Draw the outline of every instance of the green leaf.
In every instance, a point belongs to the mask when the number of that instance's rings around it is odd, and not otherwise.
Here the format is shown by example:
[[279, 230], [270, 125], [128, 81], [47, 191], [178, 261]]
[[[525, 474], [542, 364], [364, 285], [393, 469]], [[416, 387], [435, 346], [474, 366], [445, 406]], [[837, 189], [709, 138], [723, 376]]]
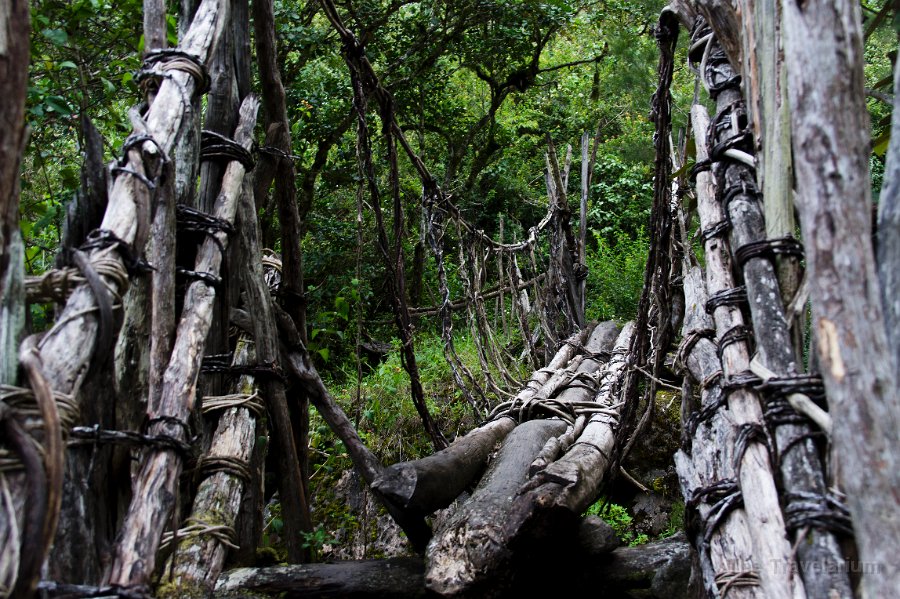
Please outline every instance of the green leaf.
[[65, 100], [58, 96], [48, 96], [44, 102], [49, 109], [63, 116], [69, 116], [74, 113], [65, 102]]
[[64, 46], [68, 41], [68, 35], [64, 29], [54, 29], [48, 28], [41, 31], [42, 35], [55, 45], [60, 46]]
[[77, 65], [74, 62], [70, 61], [63, 61], [58, 64], [58, 68], [63, 69], [77, 69]]
[[879, 156], [884, 156], [888, 148], [890, 140], [890, 127], [885, 132], [873, 141], [873, 147], [872, 152]]
[[326, 363], [329, 359], [330, 355], [329, 349], [327, 348], [321, 348], [317, 350], [317, 352], [322, 358]]

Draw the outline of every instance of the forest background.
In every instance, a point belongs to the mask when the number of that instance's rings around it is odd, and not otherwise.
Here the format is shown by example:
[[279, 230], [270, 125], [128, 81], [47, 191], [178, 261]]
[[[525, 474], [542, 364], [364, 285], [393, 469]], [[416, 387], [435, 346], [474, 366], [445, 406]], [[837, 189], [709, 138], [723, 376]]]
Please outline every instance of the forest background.
[[[337, 3], [385, 86], [393, 95], [401, 128], [467, 220], [496, 239], [519, 240], [546, 213], [548, 201], [544, 173], [549, 136], [560, 155], [586, 131], [594, 138], [596, 151], [587, 216], [587, 315], [589, 320], [627, 320], [635, 316], [649, 243], [645, 231], [652, 197], [653, 125], [646, 117], [655, 85], [657, 49], [652, 27], [664, 3], [657, 1], [370, 1]], [[383, 260], [376, 248], [372, 209], [363, 199], [350, 81], [338, 36], [315, 2], [275, 2], [279, 65], [286, 90], [301, 223], [309, 346], [318, 368], [367, 443], [386, 464], [426, 455], [431, 449], [411, 403], [408, 378], [402, 367], [387, 294]], [[86, 117], [103, 135], [106, 161], [113, 159], [131, 130], [127, 112], [141, 95], [136, 78], [143, 50], [141, 1], [76, 0], [32, 3], [31, 68], [27, 105], [30, 139], [24, 155], [20, 215], [28, 274], [37, 275], [53, 267], [59, 249], [67, 206], [79, 187]], [[863, 3], [866, 35], [866, 82], [874, 141], [871, 162], [873, 196], [877, 202], [889, 132], [892, 72], [898, 34], [885, 2]], [[417, 358], [430, 411], [449, 439], [470, 429], [475, 422], [453, 381], [442, 350], [438, 317], [423, 315], [415, 320]], [[402, 160], [399, 185], [407, 216], [402, 234], [410, 305], [425, 307], [439, 303], [436, 269], [424, 239], [420, 179]], [[312, 485], [329, 480], [351, 467], [345, 451], [324, 424], [314, 420], [310, 438]], [[674, 132], [684, 128], [696, 85], [681, 48], [673, 86]], [[280, 252], [278, 212], [273, 201], [258, 207], [264, 247]], [[465, 326], [457, 326], [455, 343], [463, 359], [474, 365], [476, 349]], [[50, 323], [52, 306], [31, 305], [31, 330], [40, 330]], [[167, 17], [169, 42], [175, 46], [179, 26], [173, 4]], [[463, 283], [451, 267], [449, 284], [459, 298]], [[573, 167], [569, 187], [580, 189], [580, 170]], [[328, 536], [321, 530], [309, 543], [322, 547]], [[380, 164], [379, 177], [387, 178], [387, 167]], [[385, 155], [378, 139], [375, 157]]]

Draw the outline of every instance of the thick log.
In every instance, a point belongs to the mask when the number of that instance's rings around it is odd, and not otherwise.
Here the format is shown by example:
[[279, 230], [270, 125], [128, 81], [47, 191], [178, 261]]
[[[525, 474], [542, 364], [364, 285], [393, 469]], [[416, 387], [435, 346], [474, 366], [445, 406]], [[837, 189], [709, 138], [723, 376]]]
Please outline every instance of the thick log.
[[[695, 597], [689, 583], [691, 571], [691, 549], [682, 534], [672, 538], [636, 547], [617, 548], [607, 557], [595, 557], [590, 547], [577, 546], [572, 553], [575, 557], [568, 563], [555, 564], [551, 576], [545, 567], [535, 568], [515, 591], [525, 596], [544, 591], [558, 595], [564, 593], [614, 597], [641, 597], [647, 599], [686, 599]], [[393, 558], [384, 560], [369, 560], [263, 568], [242, 568], [229, 571], [221, 576], [213, 596], [222, 599], [277, 596], [288, 598], [297, 597], [327, 599], [390, 597], [397, 599], [408, 599], [440, 596], [425, 588], [425, 566], [421, 558]]]
[[[789, 377], [801, 374], [802, 367], [794, 350], [774, 263], [767, 254], [748, 258], [741, 266], [749, 305], [756, 348], [756, 358], [777, 377]], [[811, 436], [813, 429], [812, 422], [772, 422], [777, 452], [786, 513], [816, 497], [827, 510], [828, 488], [817, 448]], [[807, 592], [813, 596], [824, 597], [833, 593], [841, 597], [851, 597], [852, 592], [840, 545], [833, 532], [813, 522], [813, 526], [806, 522], [788, 531], [793, 541], [801, 534], [804, 541], [797, 545], [798, 561]], [[764, 242], [767, 238], [767, 229], [757, 191], [753, 169], [748, 164], [727, 157], [713, 164], [725, 188], [719, 192], [732, 198], [726, 203], [732, 250], [737, 254], [741, 248]], [[717, 95], [716, 102], [719, 113], [738, 110], [743, 102], [740, 89], [724, 89]], [[710, 138], [712, 143], [719, 144], [742, 134], [735, 123], [732, 127], [720, 127]], [[719, 78], [726, 80], [736, 75], [728, 61], [715, 66], [710, 58], [707, 69], [717, 68]], [[708, 43], [716, 45], [715, 38]], [[698, 138], [704, 138], [698, 129]]]
[[[501, 577], [510, 573], [499, 566], [509, 563], [511, 549], [503, 541], [502, 530], [510, 505], [509, 500], [527, 480], [528, 467], [550, 437], [562, 434], [567, 426], [561, 420], [532, 420], [519, 425], [507, 438], [498, 454], [469, 500], [458, 510], [430, 542], [426, 551], [426, 588], [447, 596], [472, 591], [479, 583], [484, 584], [483, 572], [490, 571]], [[489, 584], [503, 584], [492, 576]]]
[[503, 440], [515, 426], [515, 420], [504, 416], [483, 426], [456, 440], [448, 447], [426, 458], [390, 466], [371, 484], [373, 488], [392, 500], [404, 509], [427, 515], [439, 509], [449, 506], [482, 470], [495, 446]]
[[[178, 481], [183, 465], [182, 455], [171, 449], [152, 451], [145, 455], [139, 475], [134, 484], [134, 496], [121, 528], [109, 578], [110, 583], [128, 587], [147, 584], [154, 569], [161, 533], [174, 506]], [[215, 289], [204, 279], [191, 284], [187, 290], [170, 362], [166, 371], [159, 406], [149, 406], [151, 421], [157, 420], [149, 429], [150, 434], [164, 434], [186, 442], [186, 430], [175, 422], [186, 422], [193, 406], [197, 382], [216, 295]], [[246, 168], [238, 161], [231, 161], [226, 169], [220, 194], [216, 201], [215, 217], [233, 224]], [[229, 239], [224, 231], [218, 231], [215, 240], [207, 238], [198, 252], [195, 271], [217, 276], [223, 259], [219, 244], [227, 249]], [[249, 150], [259, 102], [251, 96], [242, 104], [240, 124], [235, 132], [235, 141]]]
[[[803, 585], [798, 575], [789, 568], [792, 551], [786, 532], [767, 448], [759, 441], [749, 441], [739, 461], [738, 474], [749, 526], [753, 537], [754, 551], [764, 593], [770, 598], [804, 597]], [[706, 263], [707, 290], [710, 296], [735, 287], [731, 267], [731, 257], [727, 247], [719, 237], [713, 236], [707, 239], [704, 246]], [[737, 426], [750, 429], [765, 426], [757, 393], [742, 386], [728, 394], [727, 404]], [[715, 198], [713, 175], [709, 172], [700, 172], [697, 176], [698, 210], [702, 229], [709, 229], [724, 220], [722, 208]], [[749, 356], [745, 341], [727, 343], [721, 350], [723, 375], [726, 381], [749, 370]], [[733, 305], [719, 305], [713, 313], [718, 343], [729, 330], [744, 326], [743, 316], [739, 308]], [[691, 111], [693, 126], [697, 138], [703, 140], [709, 127], [709, 120], [705, 108], [695, 104]], [[707, 160], [709, 156], [705, 143], [697, 143], [697, 161]]]
[[[738, 430], [726, 405], [718, 405], [723, 390], [720, 376], [722, 369], [715, 344], [708, 338], [700, 336], [686, 356], [681, 357], [692, 379], [701, 386], [701, 400], [697, 410], [684, 406], [682, 426], [689, 437], [689, 448], [678, 451], [674, 457], [680, 484], [688, 509], [695, 509], [700, 525], [693, 527], [692, 541], [700, 556], [700, 567], [708, 597], [724, 594], [724, 585], [729, 585], [728, 598], [764, 598], [763, 590], [756, 584], [745, 584], [757, 577], [753, 554], [753, 542], [746, 515], [741, 505], [715, 522], [714, 501], [702, 501], [702, 491], [718, 483], [735, 479], [734, 450]], [[702, 335], [714, 327], [713, 319], [704, 311], [707, 297], [702, 270], [695, 266], [684, 276], [685, 310], [682, 336]], [[699, 420], [697, 412], [713, 410], [708, 419]], [[729, 584], [737, 576], [746, 582], [740, 585]], [[689, 405], [690, 397], [685, 395], [681, 400]], [[696, 427], [691, 435], [691, 425]]]
[[785, 51], [788, 73], [798, 209], [805, 243], [816, 346], [833, 422], [833, 456], [842, 490], [847, 494], [860, 560], [868, 569], [862, 575], [863, 596], [872, 597], [891, 596], [900, 586], [900, 562], [896, 558], [896, 541], [900, 536], [900, 393], [888, 342], [871, 238], [871, 189], [868, 166], [870, 153], [869, 120], [864, 98], [863, 47], [859, 3], [842, 0], [827, 2], [783, 4]]
[[[234, 528], [245, 484], [237, 468], [214, 470], [200, 482], [186, 526], [175, 539], [177, 544], [164, 569], [163, 583], [157, 588], [157, 597], [206, 597], [213, 590], [224, 565], [229, 546], [234, 544]], [[209, 450], [200, 465], [217, 461], [223, 463], [248, 464], [255, 446], [256, 414], [247, 407], [228, 407], [219, 417]], [[251, 341], [244, 336], [238, 340], [233, 362], [236, 366], [254, 364], [255, 356]], [[256, 394], [256, 386], [253, 377], [242, 376], [235, 385], [234, 393], [250, 397]]]
[[[473, 592], [486, 584], [506, 584], [512, 573], [509, 568], [513, 554], [513, 542], [518, 539], [525, 518], [521, 513], [534, 511], [533, 504], [526, 500], [526, 509], [521, 508], [521, 497], [509, 500], [526, 487], [530, 469], [550, 439], [565, 434], [568, 427], [562, 420], [542, 420], [522, 423], [508, 436], [499, 453], [470, 499], [437, 534], [430, 544], [426, 553], [428, 561], [427, 587], [442, 594], [451, 595]], [[577, 375], [594, 375], [600, 367], [603, 354], [611, 350], [618, 327], [613, 323], [603, 323], [594, 329], [586, 346], [586, 355], [578, 362]], [[594, 390], [580, 385], [563, 391], [552, 401], [561, 405], [589, 399]], [[546, 401], [542, 394], [553, 383], [554, 375], [532, 399], [537, 402]], [[577, 493], [585, 492], [578, 483], [585, 482], [588, 488], [592, 483], [585, 481], [576, 481]], [[574, 513], [571, 523], [576, 521], [580, 511]], [[595, 485], [585, 493], [594, 493]], [[495, 575], [504, 582], [492, 580]]]

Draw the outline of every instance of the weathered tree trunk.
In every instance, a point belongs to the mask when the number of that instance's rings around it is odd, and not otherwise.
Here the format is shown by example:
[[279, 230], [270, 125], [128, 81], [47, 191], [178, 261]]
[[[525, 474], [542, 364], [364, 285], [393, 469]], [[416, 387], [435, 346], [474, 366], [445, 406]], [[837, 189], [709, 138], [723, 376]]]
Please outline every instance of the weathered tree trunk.
[[784, 3], [784, 30], [794, 148], [798, 210], [807, 250], [806, 255], [813, 307], [816, 352], [819, 359], [833, 423], [833, 455], [842, 489], [847, 495], [861, 562], [871, 569], [862, 573], [863, 594], [869, 597], [890, 596], [900, 587], [900, 563], [896, 558], [896, 542], [900, 534], [900, 393], [888, 342], [871, 239], [871, 203], [868, 161], [870, 151], [868, 114], [864, 102], [863, 54], [859, 4], [844, 0], [830, 2]]
[[0, 383], [14, 385], [17, 379], [18, 357], [18, 345], [25, 320], [24, 287], [24, 248], [19, 225], [20, 163], [26, 140], [24, 112], [29, 58], [30, 13], [28, 3], [21, 1], [8, 4], [0, 14], [0, 89], [4, 100], [0, 105], [0, 205]]
[[[572, 558], [566, 563], [554, 561], [552, 571], [537, 566], [515, 591], [524, 596], [545, 593], [616, 597], [644, 597], [648, 599], [686, 599], [695, 597], [689, 583], [691, 568], [691, 550], [683, 536], [679, 536], [636, 547], [617, 548], [606, 558], [598, 558], [589, 547], [581, 545], [572, 537], [567, 544], [573, 548], [565, 553]], [[264, 568], [240, 568], [225, 573], [219, 580], [214, 596], [221, 599], [254, 596], [338, 598], [390, 597], [398, 599], [438, 597], [425, 588], [425, 566], [420, 558], [394, 558], [385, 560], [369, 560]]]
[[[279, 477], [277, 483], [284, 518], [288, 556], [291, 561], [297, 562], [305, 560], [306, 552], [302, 546], [302, 532], [312, 530], [299, 456], [304, 449], [296, 446], [296, 437], [292, 426], [290, 406], [283, 381], [276, 376], [268, 376], [261, 383], [270, 413], [270, 429], [274, 438], [274, 449], [277, 453]], [[247, 257], [247, 265], [243, 282], [247, 310], [251, 317], [257, 361], [262, 365], [271, 366], [277, 371], [281, 360], [273, 300], [265, 280], [261, 260], [262, 252], [259, 246], [259, 228], [252, 196], [243, 197], [240, 209], [242, 223], [241, 238]], [[251, 187], [246, 190], [246, 194], [252, 194]]]
[[[121, 528], [108, 582], [128, 587], [146, 585], [153, 571], [161, 533], [172, 510], [183, 462], [181, 454], [172, 448], [156, 448], [145, 455], [139, 475], [134, 485], [134, 496]], [[191, 284], [186, 291], [183, 311], [169, 365], [166, 371], [159, 405], [149, 407], [150, 433], [166, 435], [183, 442], [187, 440], [186, 422], [192, 408], [207, 334], [210, 328], [216, 291], [207, 280], [199, 280]], [[230, 224], [234, 222], [246, 167], [235, 159], [229, 163], [223, 178], [222, 189], [215, 206], [215, 217]], [[217, 231], [214, 240], [208, 237], [200, 247], [194, 271], [217, 276], [224, 257], [220, 247], [228, 248], [228, 238], [224, 231]], [[240, 123], [235, 133], [235, 141], [249, 150], [259, 102], [252, 95], [242, 104]]]
[[[742, 451], [735, 456], [737, 475], [754, 544], [754, 552], [764, 594], [770, 598], [804, 597], [802, 580], [788, 567], [792, 553], [787, 537], [767, 448], [757, 439], [748, 438]], [[736, 305], [722, 304], [714, 308], [713, 314], [722, 363], [724, 382], [727, 386], [749, 370], [749, 357], [746, 342], [734, 336], [744, 328], [743, 314]], [[716, 236], [708, 236], [705, 242], [707, 289], [711, 296], [734, 288], [730, 254], [722, 240]], [[743, 385], [729, 391], [727, 403], [736, 424], [744, 431], [758, 430], [765, 425], [757, 394]], [[698, 172], [697, 177], [698, 205], [701, 227], [708, 230], [724, 220], [724, 215], [713, 190], [713, 175], [709, 172]], [[693, 128], [698, 139], [704, 139], [709, 126], [705, 108], [696, 104], [692, 109]], [[709, 159], [708, 151], [703, 143], [697, 143], [697, 162]]]
[[894, 94], [894, 109], [891, 126], [891, 141], [886, 155], [884, 177], [878, 205], [877, 258], [882, 301], [885, 318], [885, 326], [889, 343], [895, 377], [900, 381], [900, 57], [895, 67]]
[[144, 41], [144, 49], [145, 53], [155, 50], [166, 48], [167, 42], [166, 4], [164, 0], [144, 0], [143, 5]]
[[[0, 12], [0, 96], [3, 100], [0, 104], [0, 385], [15, 386], [18, 382], [18, 349], [25, 323], [24, 246], [19, 225], [20, 166], [26, 140], [24, 112], [29, 60], [30, 19], [29, 4], [25, 0], [5, 3]], [[0, 595], [8, 597], [20, 578], [19, 587], [30, 590], [36, 582], [38, 571], [22, 571], [22, 550], [27, 540], [19, 536], [23, 520], [20, 510], [23, 502], [25, 477], [20, 473], [0, 475], [0, 482], [3, 486], [4, 504], [0, 511]], [[0, 404], [4, 407], [0, 422], [3, 426], [16, 417], [5, 410], [5, 396]], [[17, 505], [12, 507], [6, 484], [16, 485]], [[3, 446], [9, 448], [9, 442], [4, 439]]]
[[[176, 545], [163, 570], [162, 583], [157, 591], [157, 597], [206, 597], [212, 591], [223, 568], [229, 546], [233, 547], [235, 540], [234, 528], [249, 471], [246, 467], [254, 449], [257, 414], [243, 404], [236, 404], [221, 411], [208, 453], [201, 458], [200, 470], [209, 474], [200, 483], [185, 527], [175, 535], [169, 534], [169, 540]], [[252, 365], [256, 358], [251, 341], [245, 336], [238, 340], [233, 361], [234, 365]], [[242, 376], [234, 386], [232, 399], [247, 401], [256, 396], [257, 390], [253, 377]], [[203, 406], [204, 412], [211, 412], [209, 404]]]

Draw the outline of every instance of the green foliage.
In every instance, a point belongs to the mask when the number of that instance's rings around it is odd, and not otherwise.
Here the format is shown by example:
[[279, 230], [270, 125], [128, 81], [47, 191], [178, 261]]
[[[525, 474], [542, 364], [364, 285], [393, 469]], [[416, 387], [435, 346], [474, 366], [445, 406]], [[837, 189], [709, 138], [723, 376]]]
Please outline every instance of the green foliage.
[[623, 543], [629, 546], [636, 546], [649, 542], [649, 537], [643, 533], [637, 533], [632, 529], [633, 517], [626, 508], [617, 504], [608, 502], [605, 498], [600, 498], [586, 510], [585, 515], [594, 515], [598, 516], [610, 525], [616, 534]]
[[610, 319], [624, 321], [634, 318], [643, 284], [644, 267], [649, 247], [649, 243], [642, 229], [635, 240], [621, 235], [615, 244], [608, 243], [603, 236], [594, 231], [597, 246], [587, 251], [588, 276], [586, 290], [588, 300], [587, 305], [587, 315], [589, 319], [601, 321]]
[[672, 536], [685, 529], [685, 505], [683, 501], [679, 500], [674, 503], [669, 514], [669, 522], [666, 530], [660, 534], [660, 538], [667, 538]]

